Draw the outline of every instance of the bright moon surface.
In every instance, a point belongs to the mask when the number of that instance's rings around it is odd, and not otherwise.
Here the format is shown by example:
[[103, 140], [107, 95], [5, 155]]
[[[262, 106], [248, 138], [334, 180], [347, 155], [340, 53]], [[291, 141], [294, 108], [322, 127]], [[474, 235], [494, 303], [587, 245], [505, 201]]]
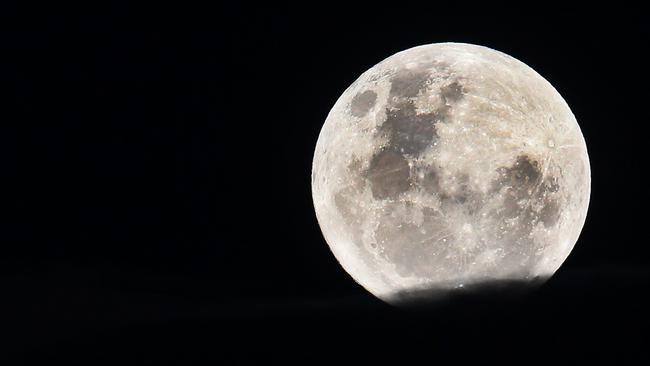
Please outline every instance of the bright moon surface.
[[457, 291], [484, 283], [513, 280], [534, 283], [543, 282], [558, 269], [575, 245], [585, 220], [590, 196], [590, 165], [585, 142], [575, 117], [561, 95], [538, 73], [513, 57], [486, 47], [456, 43], [441, 43], [415, 47], [393, 55], [366, 71], [342, 94], [329, 113], [318, 138], [312, 166], [312, 194], [318, 221], [327, 242], [340, 264], [359, 284], [384, 301], [394, 304], [436, 292]]

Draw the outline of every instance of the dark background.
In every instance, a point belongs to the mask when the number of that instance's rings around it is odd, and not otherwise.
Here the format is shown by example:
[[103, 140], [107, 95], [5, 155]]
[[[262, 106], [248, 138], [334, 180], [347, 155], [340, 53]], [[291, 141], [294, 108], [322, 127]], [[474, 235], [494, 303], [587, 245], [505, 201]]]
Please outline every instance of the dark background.
[[[17, 358], [26, 364], [64, 360], [69, 364], [141, 364], [289, 360], [308, 364], [319, 360], [423, 362], [514, 361], [648, 358], [649, 304], [646, 295], [650, 285], [646, 179], [650, 29], [640, 10], [496, 6], [492, 9], [422, 7], [406, 3], [357, 9], [348, 6], [175, 8], [124, 6], [16, 9], [4, 10], [0, 36], [0, 88], [2, 92], [0, 128], [0, 234], [1, 332], [10, 338], [0, 345], [0, 357]], [[336, 261], [320, 233], [311, 202], [310, 173], [313, 150], [325, 116], [341, 93], [365, 70], [393, 53], [418, 45], [444, 41], [467, 42], [493, 47], [527, 63], [553, 84], [571, 106], [587, 141], [592, 167], [592, 197], [587, 222], [575, 249], [556, 275], [539, 290], [518, 300], [461, 299], [428, 311], [403, 311], [385, 305], [354, 283]]]

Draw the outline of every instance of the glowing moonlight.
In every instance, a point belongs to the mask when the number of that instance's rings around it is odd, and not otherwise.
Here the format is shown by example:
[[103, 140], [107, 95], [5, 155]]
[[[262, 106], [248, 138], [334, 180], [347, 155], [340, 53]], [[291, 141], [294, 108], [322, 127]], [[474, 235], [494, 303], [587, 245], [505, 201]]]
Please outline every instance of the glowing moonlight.
[[326, 240], [339, 262], [354, 279], [378, 298], [393, 304], [419, 296], [476, 286], [484, 282], [510, 280], [539, 283], [552, 275], [568, 256], [578, 238], [586, 217], [590, 193], [590, 167], [585, 143], [576, 119], [562, 97], [546, 80], [525, 64], [503, 53], [481, 46], [453, 43], [441, 43], [412, 48], [389, 57], [362, 74], [340, 97], [330, 112], [320, 133], [313, 160], [312, 181], [313, 200], [318, 220]]

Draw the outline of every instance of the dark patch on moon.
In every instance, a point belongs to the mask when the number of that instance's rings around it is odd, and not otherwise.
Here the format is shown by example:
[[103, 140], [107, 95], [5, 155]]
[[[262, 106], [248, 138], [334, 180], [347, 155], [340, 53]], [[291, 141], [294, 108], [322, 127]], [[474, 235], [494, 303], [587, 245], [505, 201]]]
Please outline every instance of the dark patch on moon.
[[435, 126], [443, 117], [438, 113], [418, 114], [412, 101], [401, 103], [393, 108], [387, 110], [387, 116], [385, 121], [380, 127], [380, 131], [387, 134], [389, 138], [389, 147], [394, 150], [401, 153], [416, 155], [424, 150], [437, 140], [438, 136], [436, 132]]
[[543, 183], [539, 187], [535, 195], [535, 199], [543, 203], [543, 207], [539, 210], [539, 220], [547, 227], [553, 227], [559, 220], [561, 212], [559, 203], [557, 199], [552, 196], [559, 191], [559, 185], [556, 177], [551, 176], [545, 178]]
[[499, 182], [499, 186], [509, 186], [518, 195], [529, 192], [538, 185], [542, 176], [542, 173], [538, 162], [525, 155], [517, 156], [515, 163], [510, 167], [500, 168], [499, 170], [502, 178]]
[[538, 162], [525, 155], [520, 155], [512, 166], [499, 168], [500, 178], [493, 182], [494, 191], [505, 189], [503, 205], [497, 214], [498, 217], [513, 218], [522, 215], [527, 207], [530, 206], [530, 200], [533, 199], [533, 192], [540, 182], [542, 173]]
[[391, 150], [382, 150], [373, 157], [367, 170], [365, 175], [371, 186], [372, 194], [375, 199], [382, 199], [395, 198], [400, 194], [407, 191], [411, 187], [410, 172], [410, 168], [407, 161], [403, 155]]
[[554, 193], [559, 191], [559, 187], [558, 180], [556, 177], [550, 176], [545, 179], [544, 188], [546, 191]]
[[516, 224], [508, 226], [504, 223], [501, 240], [510, 242], [523, 250], [508, 254], [503, 260], [504, 268], [510, 266], [517, 268], [524, 261], [530, 261], [534, 256], [535, 245], [528, 245], [532, 240], [530, 236], [536, 224], [540, 222], [546, 227], [551, 227], [557, 224], [561, 213], [559, 201], [552, 196], [560, 189], [556, 178], [552, 176], [544, 177], [539, 163], [525, 155], [518, 157], [513, 166], [500, 168], [499, 172], [501, 177], [494, 182], [495, 191], [504, 190], [504, 198], [501, 208], [494, 211], [491, 215], [496, 219], [501, 220], [516, 219]]
[[366, 90], [366, 91], [356, 94], [353, 98], [350, 105], [350, 112], [352, 116], [358, 117], [362, 117], [366, 115], [375, 104], [377, 99], [377, 95], [374, 91], [370, 90]]
[[545, 201], [544, 205], [539, 214], [539, 219], [541, 220], [545, 227], [551, 227], [555, 225], [559, 221], [560, 215], [560, 208], [557, 200], [553, 199]]
[[454, 81], [454, 82], [442, 87], [440, 91], [440, 94], [447, 104], [459, 101], [463, 97], [464, 89], [462, 85], [458, 81]]
[[391, 88], [389, 94], [390, 97], [397, 97], [408, 98], [416, 96], [421, 90], [425, 89], [427, 85], [427, 81], [430, 77], [428, 71], [420, 69], [401, 69], [394, 74], [391, 78]]
[[434, 167], [428, 167], [422, 174], [422, 178], [418, 179], [418, 183], [420, 187], [425, 190], [428, 194], [435, 195], [440, 194], [440, 178], [438, 170]]

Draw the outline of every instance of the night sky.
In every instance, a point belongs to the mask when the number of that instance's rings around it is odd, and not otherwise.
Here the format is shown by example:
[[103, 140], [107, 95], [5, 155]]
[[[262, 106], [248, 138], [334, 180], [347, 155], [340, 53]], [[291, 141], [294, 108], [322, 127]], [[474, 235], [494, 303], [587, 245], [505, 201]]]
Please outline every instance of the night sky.
[[[0, 31], [0, 112], [1, 245], [0, 250], [0, 334], [10, 337], [0, 347], [0, 358], [15, 358], [28, 365], [62, 360], [69, 364], [254, 363], [285, 360], [305, 364], [321, 361], [425, 363], [478, 361], [647, 360], [650, 356], [650, 246], [647, 236], [647, 173], [650, 27], [640, 10], [531, 7], [445, 10], [406, 3], [362, 9], [330, 5], [295, 7], [218, 6], [199, 8], [113, 6], [6, 9]], [[586, 224], [573, 251], [556, 275], [537, 291], [516, 299], [497, 294], [457, 299], [439, 307], [416, 311], [402, 311], [380, 302], [353, 281], [335, 260], [322, 236], [312, 206], [310, 180], [312, 156], [320, 128], [337, 98], [363, 71], [396, 52], [422, 44], [448, 41], [473, 43], [497, 49], [525, 62], [548, 80], [568, 102], [582, 129], [592, 162], [592, 196]]]

